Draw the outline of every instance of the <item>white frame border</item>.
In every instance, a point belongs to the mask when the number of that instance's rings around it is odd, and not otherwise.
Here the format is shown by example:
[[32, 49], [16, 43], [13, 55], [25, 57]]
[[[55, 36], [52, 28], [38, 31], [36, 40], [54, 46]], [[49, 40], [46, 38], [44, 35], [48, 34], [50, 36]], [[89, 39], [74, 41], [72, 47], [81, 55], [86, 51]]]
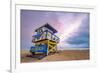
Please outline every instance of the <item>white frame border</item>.
[[[32, 6], [33, 8], [33, 6], [38, 7], [44, 7], [48, 8], [46, 7], [56, 8], [54, 7], [58, 8], [58, 11], [60, 7], [61, 8], [67, 9], [65, 8], [80, 10], [79, 13], [82, 9], [83, 10], [85, 9], [88, 13], [89, 11], [91, 15], [90, 18], [91, 19], [90, 22], [91, 28], [90, 26], [91, 31], [90, 29], [90, 35], [92, 35], [92, 37], [90, 37], [90, 39], [92, 42], [91, 44], [93, 45], [92, 48], [95, 48], [92, 50], [90, 50], [90, 53], [94, 54], [90, 56], [91, 59], [90, 60], [76, 61], [67, 61], [67, 65], [66, 63], [65, 65], [66, 61], [56, 62], [49, 62], [45, 64], [48, 65], [43, 68], [42, 67], [38, 68], [40, 66], [44, 65], [43, 61], [42, 63], [35, 63], [33, 64], [37, 66], [38, 67], [34, 68], [32, 66], [31, 63], [25, 64], [21, 67], [21, 66], [18, 61], [17, 59], [18, 59], [20, 60], [18, 55], [16, 55], [16, 50], [14, 49], [12, 49], [18, 47], [18, 44], [16, 47], [16, 43], [19, 44], [20, 40], [17, 39], [21, 37], [19, 36], [15, 36], [17, 35], [19, 35], [15, 33], [20, 32], [20, 29], [17, 27], [20, 27], [20, 25], [15, 25], [18, 23], [19, 23], [21, 22], [16, 20], [21, 17], [19, 16], [21, 15], [16, 16], [16, 13], [19, 13], [15, 11], [18, 11], [16, 6], [20, 6], [21, 5], [23, 9], [23, 6], [24, 4], [15, 4], [13, 8], [12, 6], [12, 11], [10, 12], [12, 12], [11, 16], [12, 14], [11, 19], [11, 38], [12, 36], [11, 41], [11, 72], [17, 72], [22, 71], [22, 72], [26, 70], [27, 71], [32, 71], [33, 68], [34, 70], [37, 71], [38, 71], [38, 69], [46, 70], [47, 68], [47, 70], [50, 69], [46, 67], [49, 66], [51, 68], [50, 64], [54, 64], [58, 65], [58, 68], [56, 68], [57, 66], [52, 67], [52, 69], [63, 69], [64, 67], [69, 68], [74, 68], [78, 67], [77, 68], [81, 67], [94, 66], [95, 64], [95, 51], [94, 49], [97, 49], [93, 46], [95, 46], [94, 41], [95, 43], [94, 38], [94, 34], [95, 36], [94, 32], [95, 28], [94, 30], [95, 18], [95, 14], [94, 16], [95, 9], [92, 7], [87, 8], [89, 7], [84, 8], [86, 7], [81, 8], [83, 7], [76, 7], [79, 5], [77, 5], [73, 7], [73, 4], [71, 8], [71, 5], [67, 7], [68, 6], [58, 6], [60, 5], [56, 6], [54, 6], [50, 5], [52, 6], [40, 5], [29, 5], [25, 4], [26, 7], [28, 6]], [[26, 68], [22, 69], [20, 68], [24, 67], [26, 66], [24, 65], [27, 65]], [[32, 67], [32, 68], [32, 69], [27, 69], [27, 68], [31, 67]], [[20, 52], [17, 53], [20, 54]], [[62, 65], [63, 63], [63, 67]], [[28, 65], [29, 67], [27, 67]]]

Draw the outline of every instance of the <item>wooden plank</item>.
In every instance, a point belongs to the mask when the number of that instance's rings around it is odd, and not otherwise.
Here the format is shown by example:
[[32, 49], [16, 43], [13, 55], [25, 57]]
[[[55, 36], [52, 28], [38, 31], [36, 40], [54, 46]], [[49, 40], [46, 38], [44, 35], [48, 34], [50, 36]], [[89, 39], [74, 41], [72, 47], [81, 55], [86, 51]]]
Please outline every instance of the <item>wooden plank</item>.
[[48, 42], [51, 44], [58, 44], [56, 42], [52, 41]]
[[40, 40], [33, 43], [47, 43], [48, 41], [48, 39], [42, 39], [44, 40]]

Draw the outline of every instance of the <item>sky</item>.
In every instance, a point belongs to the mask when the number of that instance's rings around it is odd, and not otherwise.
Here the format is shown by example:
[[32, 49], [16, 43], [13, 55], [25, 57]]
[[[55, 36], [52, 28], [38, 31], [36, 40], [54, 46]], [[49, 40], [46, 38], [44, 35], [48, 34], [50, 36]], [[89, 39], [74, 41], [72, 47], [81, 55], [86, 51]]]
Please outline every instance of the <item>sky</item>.
[[59, 48], [57, 49], [65, 50], [74, 49], [78, 50], [83, 49], [81, 50], [89, 49], [89, 40], [90, 42], [89, 37], [90, 37], [89, 34], [89, 13], [83, 12], [84, 13], [80, 12], [69, 12], [53, 11], [47, 11], [31, 10], [22, 10], [20, 11], [21, 23], [21, 49], [30, 49], [30, 48], [32, 45], [32, 35], [35, 33], [34, 30], [47, 23], [48, 23], [54, 28], [58, 31], [56, 34], [60, 39], [60, 41], [57, 46]]

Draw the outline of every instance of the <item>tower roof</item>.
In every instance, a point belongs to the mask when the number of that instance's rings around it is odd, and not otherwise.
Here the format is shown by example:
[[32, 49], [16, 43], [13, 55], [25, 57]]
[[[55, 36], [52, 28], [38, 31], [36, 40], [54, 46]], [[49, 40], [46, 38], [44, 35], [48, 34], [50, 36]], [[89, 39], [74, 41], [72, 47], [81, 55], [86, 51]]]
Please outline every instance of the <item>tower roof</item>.
[[35, 30], [36, 31], [40, 29], [41, 28], [45, 27], [52, 31], [54, 32], [52, 33], [57, 33], [57, 30], [52, 27], [52, 26], [47, 23], [46, 24]]

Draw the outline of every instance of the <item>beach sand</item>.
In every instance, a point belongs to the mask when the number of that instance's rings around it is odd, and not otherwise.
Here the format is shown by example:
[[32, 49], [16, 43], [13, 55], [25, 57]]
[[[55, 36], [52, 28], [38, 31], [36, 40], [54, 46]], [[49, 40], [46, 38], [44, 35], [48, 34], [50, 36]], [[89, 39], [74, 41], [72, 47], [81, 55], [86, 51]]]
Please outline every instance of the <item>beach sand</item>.
[[60, 50], [56, 53], [52, 54], [49, 54], [49, 55], [42, 58], [40, 58], [42, 59], [36, 58], [42, 54], [38, 55], [35, 56], [35, 57], [31, 55], [31, 53], [27, 50], [21, 50], [21, 63], [25, 63], [36, 62], [48, 62], [52, 61], [50, 62], [55, 61], [66, 61], [79, 60], [89, 60], [90, 56], [89, 55], [89, 50]]

